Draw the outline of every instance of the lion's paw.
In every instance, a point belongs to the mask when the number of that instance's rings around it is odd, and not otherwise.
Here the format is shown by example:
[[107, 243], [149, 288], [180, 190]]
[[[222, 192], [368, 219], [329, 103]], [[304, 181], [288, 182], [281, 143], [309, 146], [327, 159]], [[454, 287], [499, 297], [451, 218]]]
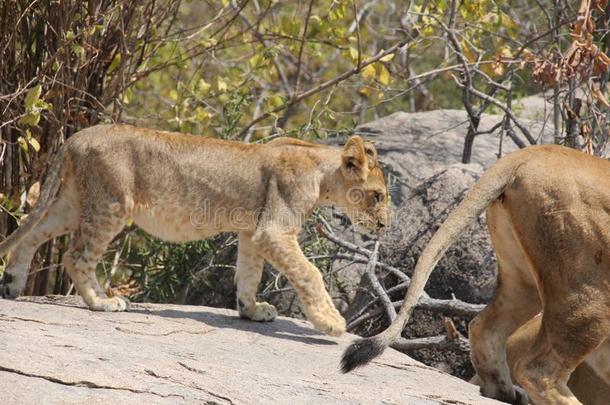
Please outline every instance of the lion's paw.
[[521, 387], [515, 386], [514, 385], [516, 397], [514, 402], [512, 402], [516, 405], [527, 405], [530, 403], [529, 398], [526, 392]]
[[90, 309], [94, 311], [113, 312], [119, 312], [128, 311], [130, 303], [128, 299], [124, 297], [116, 296], [111, 298], [105, 298], [97, 300], [95, 304], [90, 306]]
[[272, 321], [276, 318], [278, 314], [276, 309], [273, 305], [266, 302], [258, 302], [253, 306], [255, 307], [245, 308], [239, 303], [238, 304], [239, 312], [241, 317], [260, 322], [267, 322]]
[[[520, 387], [514, 384], [508, 391], [504, 390], [498, 390], [498, 386], [492, 385], [487, 387], [489, 388], [486, 393], [482, 386], [480, 390], [482, 396], [495, 399], [511, 404], [516, 405], [529, 405], [529, 398], [525, 390]], [[492, 392], [488, 392], [491, 388]]]
[[332, 308], [332, 311], [328, 311], [322, 314], [322, 313], [317, 314], [310, 317], [310, 320], [313, 324], [315, 328], [323, 332], [328, 335], [337, 337], [342, 335], [346, 330], [346, 321], [335, 308]]
[[272, 321], [277, 317], [278, 313], [276, 309], [273, 305], [266, 302], [261, 302], [256, 304], [253, 316], [251, 318], [252, 320], [265, 322]]
[[0, 297], [13, 299], [18, 297], [23, 289], [24, 286], [27, 279], [28, 271], [27, 267], [15, 266], [9, 265], [5, 270], [0, 280]]

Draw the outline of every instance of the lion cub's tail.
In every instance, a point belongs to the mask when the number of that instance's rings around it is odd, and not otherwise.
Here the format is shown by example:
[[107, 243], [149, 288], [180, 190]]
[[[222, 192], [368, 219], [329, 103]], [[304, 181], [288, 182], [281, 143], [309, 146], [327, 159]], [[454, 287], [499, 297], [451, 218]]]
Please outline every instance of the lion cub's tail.
[[28, 234], [40, 221], [44, 216], [47, 210], [57, 193], [61, 183], [61, 178], [60, 174], [65, 152], [64, 148], [60, 148], [49, 170], [44, 184], [41, 189], [41, 194], [35, 206], [21, 226], [3, 241], [0, 244], [0, 257], [4, 256], [11, 252]]
[[500, 196], [511, 181], [518, 167], [525, 161], [523, 152], [517, 152], [496, 162], [471, 188], [464, 199], [448, 217], [431, 239], [423, 251], [417, 263], [404, 301], [397, 317], [385, 331], [375, 336], [355, 341], [344, 352], [341, 362], [341, 369], [345, 373], [366, 364], [379, 355], [399, 337], [422, 293], [429, 276], [437, 263], [448, 248], [469, 225], [495, 200]]

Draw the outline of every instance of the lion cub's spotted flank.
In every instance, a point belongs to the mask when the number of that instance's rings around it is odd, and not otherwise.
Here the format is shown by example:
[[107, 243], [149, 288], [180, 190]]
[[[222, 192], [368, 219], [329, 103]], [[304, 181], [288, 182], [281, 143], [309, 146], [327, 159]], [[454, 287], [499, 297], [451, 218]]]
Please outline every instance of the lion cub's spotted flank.
[[49, 172], [38, 203], [22, 226], [0, 244], [0, 255], [10, 254], [6, 271], [11, 281], [4, 288], [6, 296], [17, 296], [23, 288], [32, 258], [38, 246], [51, 238], [72, 232], [69, 249], [64, 256], [64, 265], [78, 292], [93, 311], [124, 311], [128, 302], [120, 297], [106, 298], [95, 276], [95, 266], [108, 245], [130, 219], [146, 231], [162, 239], [179, 242], [203, 239], [220, 232], [239, 232], [239, 244], [236, 275], [238, 310], [243, 317], [259, 321], [272, 321], [278, 313], [271, 304], [256, 301], [255, 296], [265, 259], [284, 274], [296, 290], [307, 318], [320, 330], [332, 335], [339, 335], [345, 331], [345, 321], [333, 305], [317, 268], [306, 259], [297, 242], [297, 235], [304, 221], [317, 205], [334, 205], [343, 209], [355, 224], [373, 230], [385, 226], [388, 218], [385, 181], [374, 146], [353, 135], [342, 150], [288, 138], [279, 138], [262, 146], [145, 129], [124, 125], [100, 125], [83, 130], [71, 137], [61, 149]]

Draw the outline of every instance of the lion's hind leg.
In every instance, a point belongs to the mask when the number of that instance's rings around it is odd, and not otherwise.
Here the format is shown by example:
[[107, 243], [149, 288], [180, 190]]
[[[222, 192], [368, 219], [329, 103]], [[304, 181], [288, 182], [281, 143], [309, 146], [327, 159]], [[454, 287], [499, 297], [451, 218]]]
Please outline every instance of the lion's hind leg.
[[263, 258], [257, 253], [254, 245], [251, 239], [251, 234], [242, 231], [239, 235], [237, 266], [235, 277], [235, 282], [237, 290], [237, 305], [240, 316], [256, 321], [273, 321], [277, 316], [277, 311], [274, 306], [266, 302], [256, 302], [256, 293], [261, 279], [263, 267]]
[[516, 291], [510, 283], [503, 283], [501, 275], [499, 275], [498, 288], [491, 303], [469, 323], [469, 337], [471, 345], [471, 359], [476, 370], [482, 395], [510, 403], [527, 404], [527, 396], [515, 388], [512, 381], [506, 355], [506, 342], [509, 336], [522, 324], [539, 310], [538, 306], [529, 302], [531, 296], [536, 297], [536, 289], [529, 290], [530, 296], [517, 294], [524, 291]]
[[68, 250], [64, 256], [64, 265], [74, 284], [77, 291], [91, 310], [102, 311], [125, 311], [128, 307], [128, 301], [121, 297], [106, 298], [100, 286], [95, 273], [96, 266], [107, 246], [122, 229], [127, 219], [125, 212], [118, 203], [112, 203], [102, 209], [98, 207], [90, 210], [90, 214], [86, 220], [82, 222], [73, 236]]
[[593, 352], [588, 355], [585, 360], [590, 367], [595, 371], [598, 376], [602, 379], [610, 386], [610, 336]]
[[575, 405], [580, 403], [567, 386], [570, 375], [579, 363], [576, 359], [568, 359], [558, 354], [548, 342], [544, 325], [534, 340], [532, 347], [518, 358], [514, 366], [514, 374], [517, 381], [527, 392], [532, 401], [537, 404]]
[[542, 324], [530, 349], [521, 355], [514, 367], [514, 374], [517, 381], [527, 392], [531, 399], [537, 404], [561, 404], [570, 405], [581, 404], [567, 386], [570, 376], [576, 367], [607, 338], [610, 331], [609, 320], [594, 311], [587, 313], [578, 309], [586, 302], [591, 307], [604, 308], [602, 293], [590, 294], [589, 288], [579, 291], [573, 284], [562, 289], [556, 286], [553, 290], [553, 302], [545, 302], [545, 309], [542, 316]]
[[44, 216], [40, 221], [20, 243], [16, 249], [9, 255], [7, 265], [5, 272], [5, 281], [3, 295], [12, 298], [17, 297], [22, 291], [26, 283], [30, 266], [35, 253], [40, 246], [45, 242], [53, 238], [74, 231], [78, 225], [78, 213], [74, 210], [71, 197], [67, 192], [60, 192], [59, 196], [50, 206]]
[[509, 336], [523, 324], [539, 312], [541, 307], [535, 282], [530, 272], [528, 263], [517, 240], [515, 239], [510, 220], [500, 203], [495, 203], [487, 210], [487, 221], [491, 237], [498, 261], [497, 287], [494, 296], [488, 306], [472, 320], [469, 326], [469, 336], [471, 347], [471, 358], [477, 373], [482, 395], [511, 403], [527, 403], [527, 396], [514, 387], [506, 355], [506, 343]]

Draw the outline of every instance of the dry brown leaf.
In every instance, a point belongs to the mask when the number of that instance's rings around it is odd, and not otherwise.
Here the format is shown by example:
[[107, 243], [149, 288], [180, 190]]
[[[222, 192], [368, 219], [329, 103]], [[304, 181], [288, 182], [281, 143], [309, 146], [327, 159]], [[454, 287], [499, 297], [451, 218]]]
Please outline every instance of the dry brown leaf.
[[595, 100], [596, 100], [602, 104], [607, 108], [609, 108], [610, 104], [605, 96], [601, 93], [600, 89], [594, 88], [596, 89], [591, 88], [591, 94]]
[[29, 189], [27, 193], [26, 201], [27, 203], [30, 207], [34, 206], [40, 195], [40, 182], [38, 181], [34, 183], [33, 183], [31, 187]]

